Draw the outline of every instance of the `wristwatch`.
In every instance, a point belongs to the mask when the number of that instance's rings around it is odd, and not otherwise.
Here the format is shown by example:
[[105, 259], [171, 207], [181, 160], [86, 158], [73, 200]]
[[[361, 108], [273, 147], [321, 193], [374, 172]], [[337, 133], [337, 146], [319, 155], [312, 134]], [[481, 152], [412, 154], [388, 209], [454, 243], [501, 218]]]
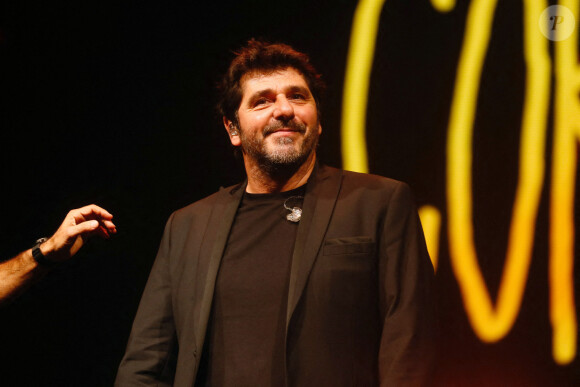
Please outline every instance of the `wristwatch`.
[[37, 239], [35, 244], [32, 248], [32, 254], [33, 258], [39, 265], [49, 267], [57, 265], [58, 262], [54, 261], [52, 261], [46, 258], [40, 249], [40, 245], [48, 240], [48, 238], [44, 237], [39, 239]]

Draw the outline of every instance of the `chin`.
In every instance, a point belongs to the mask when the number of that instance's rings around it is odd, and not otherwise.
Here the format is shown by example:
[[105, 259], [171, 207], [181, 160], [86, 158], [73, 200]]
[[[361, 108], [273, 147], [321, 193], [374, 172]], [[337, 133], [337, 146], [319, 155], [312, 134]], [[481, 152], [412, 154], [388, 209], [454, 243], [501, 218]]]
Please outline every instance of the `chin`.
[[293, 158], [300, 157], [301, 153], [302, 153], [297, 144], [293, 143], [289, 144], [277, 144], [269, 147], [265, 151], [266, 156], [271, 159], [282, 158]]
[[311, 152], [305, 152], [302, 150], [296, 149], [285, 149], [284, 150], [278, 149], [273, 152], [267, 152], [266, 158], [271, 164], [280, 166], [281, 167], [286, 166], [290, 167], [294, 167], [302, 165], [308, 158]]

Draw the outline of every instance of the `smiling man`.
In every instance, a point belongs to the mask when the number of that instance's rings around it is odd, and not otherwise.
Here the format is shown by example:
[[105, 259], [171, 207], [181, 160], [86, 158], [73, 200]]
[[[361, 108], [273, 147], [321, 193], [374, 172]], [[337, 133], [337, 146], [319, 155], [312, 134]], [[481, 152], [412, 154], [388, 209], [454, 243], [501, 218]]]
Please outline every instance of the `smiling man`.
[[126, 353], [117, 376], [117, 386], [391, 386], [428, 385], [431, 370], [433, 329], [432, 288], [434, 274], [410, 191], [404, 183], [381, 177], [343, 171], [318, 164], [315, 151], [322, 131], [319, 108], [323, 85], [307, 56], [287, 45], [251, 41], [237, 53], [223, 79], [219, 108], [232, 145], [241, 149], [248, 180], [225, 189], [175, 212], [170, 218], [136, 316]]
[[260, 192], [268, 187], [252, 187], [254, 182], [259, 184], [262, 180], [263, 171], [274, 177], [278, 177], [277, 169], [300, 170], [298, 183], [305, 183], [301, 179], [311, 172], [315, 161], [315, 150], [321, 130], [315, 101], [303, 76], [294, 68], [282, 68], [274, 70], [268, 74], [251, 73], [244, 75], [241, 80], [243, 97], [233, 122], [224, 116], [224, 125], [229, 130], [231, 143], [235, 146], [241, 146], [245, 155], [244, 160], [246, 171], [255, 175], [256, 179], [248, 179], [252, 183], [248, 188], [248, 192]]

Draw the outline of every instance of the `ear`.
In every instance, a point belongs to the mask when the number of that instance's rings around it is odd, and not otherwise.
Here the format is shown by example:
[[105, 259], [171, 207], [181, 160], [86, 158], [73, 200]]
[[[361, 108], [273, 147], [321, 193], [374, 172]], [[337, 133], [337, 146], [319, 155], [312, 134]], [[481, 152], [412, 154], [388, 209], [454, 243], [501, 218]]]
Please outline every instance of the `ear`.
[[322, 128], [320, 122], [318, 125], [318, 135], [321, 135], [322, 131]]
[[233, 122], [229, 120], [224, 116], [223, 119], [223, 123], [227, 133], [233, 146], [237, 146], [236, 147], [241, 145], [241, 141], [239, 133], [239, 130]]

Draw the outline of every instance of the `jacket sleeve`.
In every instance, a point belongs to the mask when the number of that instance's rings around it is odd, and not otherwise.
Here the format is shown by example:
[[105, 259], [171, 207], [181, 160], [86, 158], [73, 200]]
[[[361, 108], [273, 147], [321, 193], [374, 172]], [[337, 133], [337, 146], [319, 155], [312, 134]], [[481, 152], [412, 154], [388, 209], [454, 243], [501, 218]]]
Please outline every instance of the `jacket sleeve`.
[[177, 349], [177, 345], [171, 295], [171, 279], [169, 273], [169, 255], [171, 239], [171, 225], [173, 218], [173, 214], [167, 223], [158, 253], [141, 299], [128, 342], [126, 352], [120, 364], [116, 379], [115, 386], [123, 387], [128, 386], [170, 386], [173, 382]]
[[379, 262], [380, 310], [383, 323], [378, 362], [380, 386], [429, 386], [433, 368], [435, 323], [433, 301], [434, 270], [427, 251], [422, 229], [409, 187], [401, 182], [392, 195], [384, 221], [379, 248]]

